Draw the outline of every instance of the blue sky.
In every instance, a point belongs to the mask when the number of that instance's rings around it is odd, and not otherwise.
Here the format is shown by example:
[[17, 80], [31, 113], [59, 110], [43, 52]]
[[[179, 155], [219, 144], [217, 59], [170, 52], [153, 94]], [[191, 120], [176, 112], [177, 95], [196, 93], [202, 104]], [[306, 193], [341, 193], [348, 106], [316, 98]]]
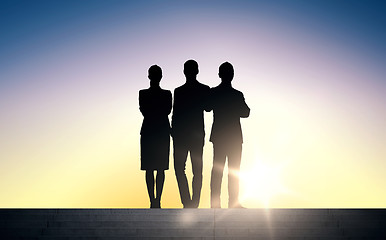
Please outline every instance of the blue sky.
[[386, 4], [382, 1], [269, 1], [269, 3], [262, 1], [211, 1], [208, 5], [207, 1], [190, 2], [170, 1], [98, 1], [1, 1], [0, 6], [0, 28], [1, 32], [0, 47], [1, 56], [0, 61], [2, 70], [27, 58], [56, 47], [65, 41], [69, 42], [74, 41], [78, 38], [96, 31], [124, 24], [131, 28], [139, 25], [145, 21], [150, 21], [154, 17], [182, 12], [192, 9], [196, 11], [198, 21], [202, 12], [221, 11], [226, 12], [230, 18], [238, 12], [268, 15], [312, 29], [317, 34], [328, 34], [345, 42], [350, 46], [363, 49], [363, 51], [381, 61], [385, 61], [386, 49], [385, 45], [386, 39], [386, 17], [384, 13]]

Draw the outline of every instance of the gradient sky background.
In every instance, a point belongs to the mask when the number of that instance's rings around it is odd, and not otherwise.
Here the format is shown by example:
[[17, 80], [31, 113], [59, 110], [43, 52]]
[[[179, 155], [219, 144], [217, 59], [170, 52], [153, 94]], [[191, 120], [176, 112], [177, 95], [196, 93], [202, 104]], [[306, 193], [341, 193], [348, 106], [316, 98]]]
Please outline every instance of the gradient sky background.
[[[140, 208], [149, 206], [143, 172], [139, 170], [139, 134], [142, 118], [138, 108], [138, 90], [148, 87], [147, 70], [152, 64], [159, 64], [165, 73], [160, 86], [171, 90], [184, 83], [183, 64], [188, 59], [196, 59], [200, 66], [199, 81], [213, 87], [219, 83], [218, 66], [225, 61], [231, 62], [235, 69], [234, 87], [242, 91], [251, 110], [250, 118], [241, 120], [244, 133], [241, 197], [245, 207], [344, 207], [386, 207], [386, 79], [386, 25], [385, 4], [380, 1], [137, 1], [7, 1], [0, 2], [0, 207], [119, 207]], [[208, 140], [213, 113], [205, 113], [205, 119], [207, 136], [204, 151], [204, 180], [200, 207], [209, 207], [209, 186], [212, 157], [212, 145]], [[162, 203], [163, 207], [181, 208], [171, 157], [170, 169], [167, 173]], [[244, 184], [244, 179], [252, 174], [256, 180], [252, 186]], [[222, 206], [226, 206], [226, 181], [224, 177]]]

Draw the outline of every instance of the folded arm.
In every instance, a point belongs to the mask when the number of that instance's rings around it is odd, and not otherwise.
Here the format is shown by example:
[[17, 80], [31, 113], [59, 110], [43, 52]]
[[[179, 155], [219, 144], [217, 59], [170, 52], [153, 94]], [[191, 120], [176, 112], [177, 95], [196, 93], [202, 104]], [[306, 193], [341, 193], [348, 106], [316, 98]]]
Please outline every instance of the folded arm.
[[250, 109], [246, 103], [245, 100], [244, 96], [242, 94], [242, 100], [240, 106], [240, 116], [241, 118], [245, 118], [249, 117], [250, 111]]

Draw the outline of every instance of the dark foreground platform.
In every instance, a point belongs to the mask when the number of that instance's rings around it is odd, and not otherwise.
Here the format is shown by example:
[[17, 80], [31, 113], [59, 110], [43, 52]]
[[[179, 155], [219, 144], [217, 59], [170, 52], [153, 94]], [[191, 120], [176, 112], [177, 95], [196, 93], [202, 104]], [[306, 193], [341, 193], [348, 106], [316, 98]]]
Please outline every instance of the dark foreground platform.
[[51, 239], [55, 240], [70, 239], [155, 239], [294, 239], [379, 239], [386, 239], [386, 209], [269, 209], [153, 209], [0, 209], [0, 239]]

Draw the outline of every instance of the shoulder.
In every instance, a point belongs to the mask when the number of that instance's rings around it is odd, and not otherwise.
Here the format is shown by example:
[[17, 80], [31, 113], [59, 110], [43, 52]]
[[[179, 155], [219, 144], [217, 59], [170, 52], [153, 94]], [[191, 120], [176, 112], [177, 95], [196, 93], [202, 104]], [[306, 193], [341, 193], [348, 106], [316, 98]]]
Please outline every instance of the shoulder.
[[184, 89], [185, 88], [185, 84], [183, 85], [182, 85], [174, 89], [175, 93], [177, 91], [180, 91]]
[[171, 91], [166, 89], [161, 89], [162, 93], [167, 94], [171, 93]]
[[210, 90], [210, 87], [206, 85], [199, 82], [198, 81], [198, 86], [203, 89], [208, 90]]
[[232, 89], [234, 93], [239, 95], [243, 95], [244, 94], [240, 91], [236, 89], [232, 88]]
[[161, 89], [163, 94], [167, 96], [171, 96], [172, 95], [170, 90]]
[[209, 87], [210, 92], [216, 92], [221, 88], [218, 86], [210, 88]]
[[139, 95], [141, 96], [147, 94], [149, 91], [149, 89], [142, 89], [139, 91]]
[[186, 84], [184, 84], [174, 89], [174, 94], [182, 93], [186, 91]]
[[216, 87], [209, 88], [209, 90], [208, 94], [210, 98], [214, 99], [221, 96], [224, 93], [220, 90], [222, 89], [218, 87], [220, 86], [216, 86]]
[[242, 92], [236, 89], [232, 88], [232, 91], [235, 96], [242, 98], [244, 98], [244, 96]]

